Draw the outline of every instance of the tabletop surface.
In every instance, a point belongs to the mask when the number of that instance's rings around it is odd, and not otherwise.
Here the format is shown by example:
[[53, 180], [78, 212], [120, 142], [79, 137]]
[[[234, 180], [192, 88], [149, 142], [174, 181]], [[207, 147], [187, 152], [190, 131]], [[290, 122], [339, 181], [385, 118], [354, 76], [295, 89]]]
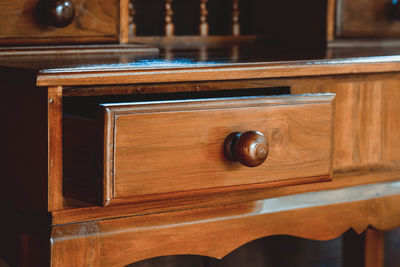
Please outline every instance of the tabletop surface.
[[[132, 83], [141, 82], [150, 82], [157, 76], [156, 81], [165, 82], [174, 82], [194, 80], [218, 80], [221, 75], [221, 71], [225, 72], [224, 79], [288, 77], [355, 73], [362, 73], [400, 71], [400, 47], [370, 47], [356, 48], [352, 47], [332, 48], [296, 47], [285, 45], [267, 45], [253, 44], [244, 46], [236, 45], [209, 48], [205, 47], [199, 47], [188, 49], [166, 49], [143, 51], [136, 53], [129, 49], [107, 50], [87, 54], [67, 53], [42, 54], [38, 55], [0, 56], [0, 67], [33, 71], [38, 73], [37, 85], [71, 85], [104, 84], [110, 82]], [[101, 78], [107, 77], [107, 81]]]

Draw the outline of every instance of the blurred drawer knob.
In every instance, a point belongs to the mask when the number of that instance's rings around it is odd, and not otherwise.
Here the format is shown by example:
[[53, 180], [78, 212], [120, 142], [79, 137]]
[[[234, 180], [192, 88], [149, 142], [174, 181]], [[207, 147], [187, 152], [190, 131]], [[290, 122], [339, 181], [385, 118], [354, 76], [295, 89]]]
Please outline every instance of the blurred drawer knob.
[[266, 159], [268, 155], [268, 142], [266, 138], [262, 133], [255, 131], [249, 131], [244, 133], [236, 132], [230, 134], [225, 140], [224, 147], [225, 153], [228, 159], [232, 161], [237, 161], [244, 165], [248, 167], [255, 167], [261, 165]]
[[45, 6], [45, 16], [46, 22], [50, 25], [57, 27], [65, 27], [69, 25], [73, 20], [75, 15], [75, 8], [73, 2], [70, 0], [47, 0]]

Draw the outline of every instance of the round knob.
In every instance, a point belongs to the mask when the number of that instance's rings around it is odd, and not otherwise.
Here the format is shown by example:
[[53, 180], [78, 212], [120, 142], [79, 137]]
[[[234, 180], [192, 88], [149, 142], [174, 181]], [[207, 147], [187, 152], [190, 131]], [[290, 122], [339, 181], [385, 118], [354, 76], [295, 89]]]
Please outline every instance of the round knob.
[[261, 165], [266, 159], [268, 155], [268, 142], [266, 138], [262, 133], [255, 131], [249, 131], [244, 133], [235, 132], [230, 134], [225, 140], [224, 147], [225, 153], [229, 160], [234, 161], [238, 161], [244, 165], [248, 167], [255, 167]]
[[75, 8], [73, 2], [70, 0], [47, 0], [46, 4], [45, 5], [45, 16], [47, 23], [53, 26], [58, 27], [66, 27], [72, 22], [75, 15]]
[[391, 0], [387, 3], [386, 10], [386, 15], [387, 19], [391, 21], [400, 20], [400, 1], [398, 0]]

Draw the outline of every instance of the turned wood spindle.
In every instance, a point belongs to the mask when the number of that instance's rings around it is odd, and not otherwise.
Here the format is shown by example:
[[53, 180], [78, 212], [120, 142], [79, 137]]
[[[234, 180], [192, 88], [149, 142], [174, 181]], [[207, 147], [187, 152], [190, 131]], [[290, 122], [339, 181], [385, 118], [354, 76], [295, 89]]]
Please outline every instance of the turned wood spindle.
[[239, 36], [240, 34], [240, 30], [239, 17], [240, 13], [239, 8], [239, 1], [241, 0], [233, 0], [233, 4], [232, 19], [232, 35], [235, 36]]
[[257, 131], [248, 131], [244, 133], [236, 132], [232, 133], [225, 139], [224, 146], [224, 151], [227, 158], [232, 161], [237, 161], [245, 166], [250, 167], [255, 167], [261, 165], [266, 159], [268, 155], [269, 151], [269, 147], [268, 142], [265, 136], [261, 133]]
[[135, 19], [136, 13], [135, 4], [135, 0], [130, 0], [129, 3], [129, 34], [132, 38], [132, 36], [136, 36], [136, 26]]
[[173, 36], [174, 34], [174, 26], [172, 16], [173, 18], [172, 1], [174, 0], [166, 0], [165, 3], [165, 35], [168, 36]]
[[207, 21], [208, 10], [207, 9], [207, 1], [209, 0], [200, 0], [200, 19], [199, 32], [201, 36], [208, 36], [209, 32], [209, 27]]

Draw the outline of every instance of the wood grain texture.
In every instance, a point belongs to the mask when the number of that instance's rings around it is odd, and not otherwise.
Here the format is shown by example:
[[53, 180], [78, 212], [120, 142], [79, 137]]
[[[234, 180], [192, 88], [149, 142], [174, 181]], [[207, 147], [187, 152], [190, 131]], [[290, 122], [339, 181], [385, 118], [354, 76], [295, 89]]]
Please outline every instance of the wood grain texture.
[[[307, 92], [307, 85], [310, 86], [310, 93], [314, 92], [316, 86], [320, 86], [324, 83], [329, 84], [360, 82], [373, 82], [390, 80], [399, 81], [400, 77], [399, 73], [393, 72], [388, 73], [374, 73], [364, 74], [342, 75], [331, 75], [315, 77], [274, 78], [260, 79], [229, 80], [211, 81], [204, 81], [172, 83], [144, 83], [134, 84], [112, 85], [67, 86], [63, 87], [63, 96], [85, 96], [108, 95], [121, 95], [123, 94], [136, 95], [163, 93], [202, 92], [213, 91], [218, 91], [221, 93], [228, 90], [245, 89], [251, 90], [261, 90], [261, 94], [279, 94], [288, 87], [296, 89], [302, 87], [304, 92]], [[257, 91], [253, 93], [257, 96]]]
[[295, 185], [284, 187], [262, 189], [258, 188], [250, 190], [242, 190], [234, 192], [221, 192], [221, 188], [216, 192], [212, 192], [209, 194], [199, 195], [199, 193], [193, 194], [186, 192], [185, 195], [178, 198], [165, 200], [165, 199], [158, 200], [141, 203], [135, 203], [128, 205], [121, 205], [109, 206], [106, 208], [88, 203], [69, 198], [64, 198], [64, 209], [52, 212], [52, 224], [54, 225], [103, 219], [109, 219], [117, 217], [123, 217], [170, 211], [191, 209], [214, 206], [232, 203], [238, 203], [273, 197], [325, 190], [335, 189], [365, 184], [393, 181], [399, 180], [400, 172], [388, 172], [378, 171], [372, 168], [367, 168], [358, 173], [348, 173], [335, 175], [333, 180], [328, 183], [316, 183]]
[[[264, 209], [262, 201], [195, 210], [191, 210], [145, 216], [102, 221], [97, 221], [101, 246], [101, 251], [98, 260], [98, 266], [122, 266], [145, 259], [165, 255], [190, 254], [221, 258], [240, 246], [260, 237], [282, 234], [318, 240], [327, 240], [337, 237], [350, 228], [354, 229], [359, 233], [365, 230], [367, 226], [371, 225], [381, 230], [391, 229], [399, 225], [400, 213], [398, 203], [400, 196], [390, 196], [381, 198], [324, 206], [320, 206], [273, 213], [269, 213]], [[53, 256], [57, 257], [69, 251], [81, 249], [85, 251], [89, 247], [79, 242], [75, 242], [76, 248], [72, 245], [75, 237], [67, 234], [71, 239], [63, 243], [53, 240]], [[52, 231], [66, 232], [64, 228], [72, 226], [55, 226]], [[76, 229], [85, 228], [87, 223], [74, 225]], [[85, 240], [92, 238], [86, 235]], [[60, 240], [64, 239], [61, 234]], [[95, 224], [91, 222], [87, 224]]]
[[334, 169], [338, 172], [347, 172], [353, 170], [367, 168], [386, 169], [398, 169], [400, 166], [400, 143], [396, 133], [400, 131], [400, 125], [396, 115], [400, 112], [398, 103], [400, 96], [397, 88], [400, 82], [397, 78], [392, 78], [373, 81], [362, 81], [362, 79], [353, 81], [333, 80], [322, 83], [317, 81], [313, 84], [305, 86], [301, 85], [294, 85], [292, 88], [292, 93], [304, 93], [331, 92], [336, 94], [335, 123], [335, 152]]
[[[105, 190], [104, 203], [112, 202], [138, 196], [232, 186], [265, 183], [264, 187], [270, 187], [267, 182], [273, 182], [273, 187], [279, 186], [281, 180], [285, 185], [305, 182], [307, 177], [311, 179], [317, 177], [320, 182], [323, 176], [329, 179], [331, 168], [331, 152], [332, 106], [334, 95], [296, 96], [294, 97], [266, 97], [217, 100], [171, 102], [150, 104], [104, 104], [105, 112], [105, 145], [104, 158], [105, 174]], [[223, 150], [224, 140], [233, 131], [257, 130], [264, 133], [271, 144], [268, 161], [256, 168], [249, 168], [227, 160]]]
[[75, 17], [72, 23], [68, 26], [64, 28], [58, 28], [46, 25], [42, 16], [38, 0], [24, 0], [22, 1], [1, 1], [0, 6], [0, 12], [2, 19], [0, 26], [0, 43], [5, 43], [9, 44], [18, 43], [53, 43], [76, 42], [91, 42], [89, 41], [104, 42], [117, 41], [119, 37], [119, 31], [118, 27], [119, 21], [119, 4], [118, 0], [104, 0], [100, 1], [94, 0], [74, 0], [75, 10]]
[[[213, 63], [205, 64], [200, 62], [193, 64], [191, 61], [187, 66], [177, 65], [164, 60], [165, 64], [162, 68], [152, 68], [151, 61], [145, 64], [145, 68], [140, 64], [135, 67], [135, 64], [102, 66], [99, 68], [95, 66], [91, 67], [84, 67], [52, 69], [43, 70], [39, 72], [37, 80], [37, 86], [66, 85], [89, 85], [118, 84], [153, 83], [199, 81], [233, 80], [287, 77], [296, 77], [330, 75], [334, 75], [351, 73], [355, 74], [366, 73], [379, 73], [400, 71], [400, 56], [387, 56], [372, 59], [365, 65], [366, 59], [362, 58], [357, 58], [289, 61], [256, 63]], [[160, 62], [155, 61], [158, 66]]]
[[100, 248], [101, 244], [101, 239], [97, 222], [89, 222], [91, 223], [66, 225], [67, 226], [53, 228], [50, 241], [51, 245], [51, 267], [72, 266], [99, 266], [101, 254]]
[[[79, 96], [82, 89], [82, 95], [115, 92], [129, 92], [137, 94], [143, 93], [188, 91], [197, 89], [202, 91], [214, 88], [221, 90], [246, 87], [251, 88], [275, 86], [291, 86], [292, 94], [301, 93], [332, 92], [337, 94], [336, 103], [336, 122], [335, 163], [334, 180], [328, 183], [313, 184], [232, 193], [224, 192], [222, 197], [214, 193], [203, 197], [195, 196], [188, 192], [185, 196], [173, 201], [159, 201], [127, 207], [113, 207], [103, 210], [86, 203], [74, 202], [68, 199], [65, 206], [67, 210], [54, 213], [54, 224], [69, 222], [76, 220], [89, 220], [101, 218], [110, 218], [119, 214], [126, 216], [130, 215], [189, 208], [252, 200], [259, 198], [327, 189], [338, 188], [360, 184], [394, 180], [400, 177], [396, 170], [400, 170], [398, 162], [400, 155], [398, 139], [396, 133], [400, 131], [396, 115], [400, 112], [397, 104], [400, 96], [396, 89], [400, 82], [400, 77], [398, 73], [388, 73], [384, 74], [352, 75], [281, 79], [249, 80], [238, 82], [234, 81], [173, 84], [163, 84], [158, 87], [153, 84], [142, 84], [123, 87], [115, 86], [111, 88], [106, 87], [92, 88], [76, 88], [69, 92]], [[383, 151], [381, 156], [375, 151]], [[374, 98], [378, 101], [371, 105]], [[378, 89], [372, 90], [375, 85]], [[375, 140], [380, 136], [381, 140]], [[379, 96], [380, 92], [384, 96]], [[355, 98], [350, 98], [351, 94]], [[360, 94], [364, 95], [361, 99]]]
[[62, 207], [63, 197], [63, 164], [62, 129], [62, 87], [60, 86], [48, 88], [48, 106], [47, 104], [48, 112], [48, 210], [50, 211], [58, 209]]
[[400, 22], [396, 21], [392, 21], [387, 18], [386, 9], [390, 1], [382, 0], [369, 1], [357, 0], [337, 0], [336, 23], [336, 37], [400, 37], [400, 29], [399, 31]]

